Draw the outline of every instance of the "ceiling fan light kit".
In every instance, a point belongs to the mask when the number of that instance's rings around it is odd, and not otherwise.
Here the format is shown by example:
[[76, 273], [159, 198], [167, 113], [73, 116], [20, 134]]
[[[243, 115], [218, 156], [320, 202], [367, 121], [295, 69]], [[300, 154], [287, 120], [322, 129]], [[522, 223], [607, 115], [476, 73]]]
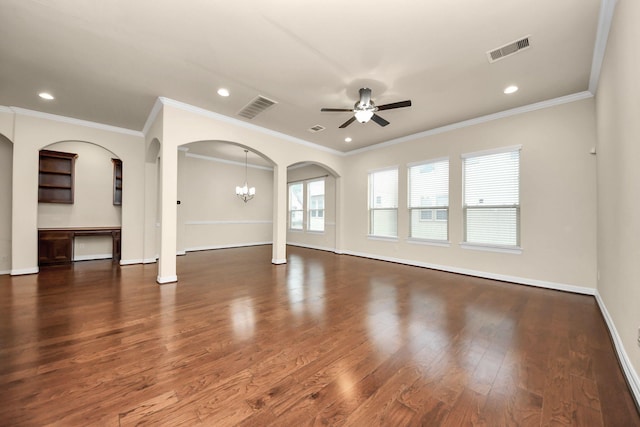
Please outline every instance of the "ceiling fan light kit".
[[390, 122], [376, 114], [377, 111], [393, 109], [407, 107], [411, 107], [411, 101], [409, 100], [386, 104], [378, 106], [371, 100], [371, 89], [367, 88], [361, 88], [359, 91], [360, 95], [360, 99], [355, 103], [354, 107], [350, 109], [340, 108], [322, 108], [320, 112], [350, 112], [354, 113], [354, 116], [338, 127], [341, 128], [345, 128], [355, 121], [362, 123], [366, 123], [371, 120], [383, 127], [388, 125]]

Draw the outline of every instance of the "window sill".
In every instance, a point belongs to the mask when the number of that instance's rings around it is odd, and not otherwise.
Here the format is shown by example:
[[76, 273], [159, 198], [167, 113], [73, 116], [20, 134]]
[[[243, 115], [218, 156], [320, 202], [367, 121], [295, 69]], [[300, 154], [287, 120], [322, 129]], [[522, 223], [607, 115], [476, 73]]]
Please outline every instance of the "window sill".
[[325, 233], [323, 229], [323, 231], [315, 230], [306, 230], [306, 233], [312, 234], [323, 235]]
[[417, 244], [430, 246], [445, 247], [450, 247], [450, 242], [448, 241], [432, 240], [428, 239], [412, 238], [407, 238], [407, 243], [413, 244]]
[[370, 240], [376, 240], [385, 241], [396, 242], [398, 241], [398, 237], [380, 236], [373, 235], [369, 235], [366, 237]]
[[460, 243], [460, 247], [464, 249], [492, 252], [504, 253], [515, 254], [522, 254], [522, 247], [496, 245], [480, 244], [464, 242]]

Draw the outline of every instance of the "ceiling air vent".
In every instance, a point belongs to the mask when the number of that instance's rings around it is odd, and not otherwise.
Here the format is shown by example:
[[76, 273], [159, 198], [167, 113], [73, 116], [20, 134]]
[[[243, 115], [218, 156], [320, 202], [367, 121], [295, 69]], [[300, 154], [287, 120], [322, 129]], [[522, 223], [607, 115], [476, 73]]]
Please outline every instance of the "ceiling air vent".
[[487, 52], [488, 59], [490, 63], [492, 63], [530, 47], [530, 35], [523, 38]]
[[252, 119], [265, 110], [274, 105], [278, 102], [269, 99], [262, 96], [258, 96], [250, 103], [245, 106], [238, 114], [238, 115], [247, 119]]
[[325, 130], [325, 127], [324, 127], [320, 125], [316, 125], [308, 129], [308, 131], [314, 133], [319, 132]]

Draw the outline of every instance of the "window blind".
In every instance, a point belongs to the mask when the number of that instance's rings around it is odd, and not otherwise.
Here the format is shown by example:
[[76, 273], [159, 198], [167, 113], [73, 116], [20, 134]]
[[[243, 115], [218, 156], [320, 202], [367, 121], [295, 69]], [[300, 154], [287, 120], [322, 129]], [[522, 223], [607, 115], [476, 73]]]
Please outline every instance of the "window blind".
[[433, 240], [448, 240], [449, 172], [449, 160], [445, 159], [409, 166], [409, 200], [410, 222], [410, 237]]
[[371, 172], [369, 175], [369, 234], [373, 236], [386, 237], [397, 237], [397, 218], [398, 196], [398, 168]]
[[519, 238], [520, 213], [519, 196], [520, 148], [512, 150], [483, 155], [464, 157], [464, 196], [465, 242], [492, 245], [517, 247], [520, 243]]

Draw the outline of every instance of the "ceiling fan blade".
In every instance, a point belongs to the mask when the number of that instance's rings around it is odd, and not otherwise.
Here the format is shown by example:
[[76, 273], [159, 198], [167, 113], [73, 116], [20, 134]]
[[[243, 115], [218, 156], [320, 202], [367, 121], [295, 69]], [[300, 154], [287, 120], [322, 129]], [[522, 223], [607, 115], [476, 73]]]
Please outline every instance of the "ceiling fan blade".
[[385, 110], [398, 108], [409, 107], [412, 105], [411, 100], [405, 100], [407, 101], [403, 101], [392, 103], [386, 104], [378, 106], [377, 107], [378, 110]]
[[353, 117], [352, 117], [340, 126], [338, 127], [341, 128], [345, 128], [355, 121], [356, 119], [354, 115]]
[[353, 112], [353, 109], [333, 108], [321, 108], [321, 112]]
[[386, 126], [391, 123], [376, 114], [375, 114], [371, 117], [371, 121], [372, 120], [382, 127]]

